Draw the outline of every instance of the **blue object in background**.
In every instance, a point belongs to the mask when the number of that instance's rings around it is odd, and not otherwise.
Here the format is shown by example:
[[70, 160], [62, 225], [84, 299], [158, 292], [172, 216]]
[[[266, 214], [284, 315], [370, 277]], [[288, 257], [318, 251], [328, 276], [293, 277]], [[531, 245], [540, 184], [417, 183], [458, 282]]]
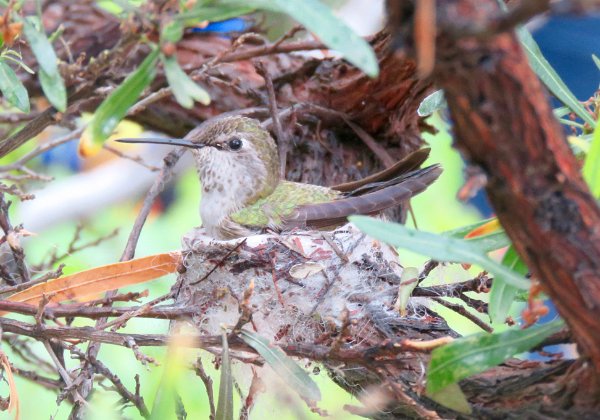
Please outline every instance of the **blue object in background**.
[[82, 161], [78, 153], [78, 143], [75, 141], [70, 141], [45, 152], [41, 155], [41, 163], [46, 166], [58, 165], [69, 169], [74, 172], [81, 170], [82, 165]]
[[568, 17], [553, 17], [538, 29], [533, 31], [533, 36], [545, 57], [579, 100], [586, 100], [591, 97], [598, 88], [600, 77], [600, 72], [592, 58], [592, 54], [600, 55], [600, 14], [589, 17], [578, 16]]
[[210, 22], [205, 28], [194, 27], [190, 30], [195, 33], [213, 33], [226, 34], [234, 32], [243, 32], [249, 28], [254, 24], [247, 19], [241, 18], [234, 18], [226, 20], [217, 22]]

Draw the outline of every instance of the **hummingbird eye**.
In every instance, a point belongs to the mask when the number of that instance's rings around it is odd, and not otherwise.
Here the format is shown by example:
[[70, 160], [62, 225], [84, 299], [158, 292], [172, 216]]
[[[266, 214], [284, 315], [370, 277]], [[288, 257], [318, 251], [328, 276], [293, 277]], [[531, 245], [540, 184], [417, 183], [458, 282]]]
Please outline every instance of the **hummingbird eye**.
[[231, 139], [230, 139], [228, 143], [229, 148], [232, 150], [239, 150], [242, 146], [242, 140], [236, 137], [235, 137]]

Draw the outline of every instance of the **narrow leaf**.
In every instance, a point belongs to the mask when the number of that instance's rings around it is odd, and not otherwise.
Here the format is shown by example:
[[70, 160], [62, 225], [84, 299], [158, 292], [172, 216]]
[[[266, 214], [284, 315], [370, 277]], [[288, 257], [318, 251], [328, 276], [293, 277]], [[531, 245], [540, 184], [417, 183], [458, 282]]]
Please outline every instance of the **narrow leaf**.
[[318, 38], [329, 47], [339, 52], [350, 62], [372, 77], [377, 76], [379, 71], [376, 57], [370, 45], [341, 20], [335, 16], [330, 8], [317, 0], [226, 0], [221, 3], [251, 6], [269, 11], [285, 13], [303, 25], [309, 30], [315, 33]]
[[462, 226], [458, 228], [442, 232], [443, 235], [458, 238], [464, 238], [468, 235], [472, 234], [472, 232], [477, 231], [480, 227], [488, 226], [496, 220], [498, 220], [494, 217], [490, 218], [468, 225]]
[[222, 340], [222, 356], [221, 371], [219, 389], [218, 401], [215, 416], [215, 420], [233, 420], [233, 381], [231, 369], [231, 364], [228, 345], [227, 334], [223, 331]]
[[175, 16], [175, 19], [184, 20], [185, 26], [191, 26], [203, 21], [207, 21], [211, 22], [229, 19], [250, 13], [255, 11], [255, 7], [248, 6], [241, 4], [223, 4], [212, 6], [208, 5], [196, 4], [194, 8], [190, 11], [181, 13]]
[[7, 101], [22, 111], [26, 113], [30, 112], [30, 105], [28, 93], [26, 89], [11, 67], [3, 61], [0, 61], [0, 90]]
[[178, 415], [186, 410], [183, 405], [183, 401], [179, 395], [178, 388], [186, 383], [186, 375], [190, 361], [190, 353], [188, 349], [193, 343], [189, 337], [175, 333], [170, 338], [164, 361], [164, 366], [160, 382], [156, 390], [149, 420], [159, 420], [179, 418], [185, 418]]
[[455, 411], [466, 414], [471, 414], [472, 410], [465, 395], [458, 384], [454, 383], [448, 385], [436, 392], [427, 393], [427, 396], [438, 403]]
[[28, 41], [30, 47], [36, 58], [41, 69], [50, 74], [56, 73], [58, 60], [55, 52], [47, 36], [43, 31], [38, 29], [37, 25], [41, 26], [41, 24], [37, 18], [37, 17], [30, 16], [24, 19], [23, 31]]
[[528, 57], [531, 66], [534, 71], [546, 86], [561, 102], [567, 106], [577, 115], [591, 126], [595, 128], [595, 121], [563, 81], [543, 55], [534, 39], [528, 31], [524, 28], [517, 28], [517, 34]]
[[58, 71], [54, 73], [46, 73], [43, 69], [39, 69], [38, 75], [42, 89], [46, 97], [53, 106], [58, 110], [63, 112], [66, 110], [67, 102], [66, 88], [62, 77]]
[[55, 52], [48, 38], [45, 33], [36, 27], [37, 18], [31, 16], [24, 19], [23, 31], [29, 43], [31, 49], [39, 65], [38, 75], [42, 89], [50, 103], [58, 110], [62, 112], [66, 111], [67, 99], [66, 90], [63, 79], [58, 68], [58, 60]]
[[508, 358], [515, 355], [526, 351], [543, 341], [547, 337], [561, 329], [564, 324], [562, 320], [557, 320], [550, 323], [533, 327], [524, 330], [513, 329], [497, 334], [490, 334], [484, 333], [476, 334], [456, 340], [449, 344], [435, 349], [432, 353], [428, 371], [427, 388], [427, 393], [435, 393], [446, 387], [467, 377], [486, 370], [501, 363]]
[[598, 199], [600, 199], [600, 128], [600, 124], [596, 126], [594, 131], [592, 141], [583, 166], [583, 174], [584, 178], [588, 184], [593, 195]]
[[437, 90], [423, 99], [417, 111], [418, 115], [422, 117], [428, 116], [441, 109], [446, 107], [446, 103], [444, 94], [444, 90]]
[[181, 252], [173, 252], [148, 256], [128, 261], [115, 263], [102, 266], [34, 285], [27, 289], [9, 296], [7, 300], [17, 302], [35, 304], [41, 300], [43, 295], [53, 294], [49, 301], [58, 302], [69, 299], [81, 300], [88, 296], [94, 296], [100, 293], [119, 288], [148, 281], [175, 272], [181, 259]]
[[168, 57], [161, 55], [161, 59], [163, 64], [168, 82], [178, 103], [185, 108], [189, 109], [192, 108], [195, 100], [205, 105], [210, 104], [210, 97], [208, 93], [191, 79], [180, 67], [174, 56]]
[[179, 20], [174, 20], [167, 23], [163, 26], [161, 31], [160, 38], [161, 42], [167, 42], [176, 43], [182, 38], [184, 30], [183, 23]]
[[129, 109], [137, 100], [142, 92], [153, 80], [156, 74], [156, 65], [159, 54], [158, 48], [154, 47], [149, 54], [135, 71], [126, 78], [121, 85], [112, 92], [102, 103], [95, 112], [93, 119], [88, 127], [82, 136], [80, 144], [80, 152], [85, 155], [100, 149], [101, 145], [112, 133], [118, 124], [126, 114]]
[[503, 276], [505, 281], [521, 289], [527, 289], [530, 283], [524, 278], [491, 259], [485, 255], [485, 249], [481, 249], [471, 240], [463, 240], [441, 235], [409, 229], [399, 224], [384, 222], [370, 217], [360, 216], [352, 216], [348, 219], [356, 225], [359, 229], [373, 237], [399, 248], [404, 248], [430, 257], [436, 260], [472, 264], [476, 264], [498, 276]]
[[[490, 292], [489, 313], [491, 319], [493, 323], [499, 323], [504, 322], [514, 301], [519, 289], [503, 281], [502, 276], [494, 278]], [[504, 256], [502, 263], [511, 270], [525, 276], [529, 270], [518, 254], [513, 246], [511, 245]]]
[[399, 312], [401, 316], [406, 316], [407, 311], [406, 310], [410, 296], [418, 284], [417, 278], [419, 274], [418, 270], [414, 267], [405, 267], [402, 273], [400, 284], [398, 292], [397, 299], [394, 309]]
[[309, 401], [315, 402], [321, 399], [320, 391], [317, 385], [304, 370], [283, 352], [278, 346], [270, 344], [269, 341], [257, 334], [246, 330], [241, 330], [239, 335], [242, 340], [257, 351], [281, 378], [303, 398]]
[[599, 58], [594, 54], [592, 54], [592, 58], [598, 69], [600, 70], [600, 58]]

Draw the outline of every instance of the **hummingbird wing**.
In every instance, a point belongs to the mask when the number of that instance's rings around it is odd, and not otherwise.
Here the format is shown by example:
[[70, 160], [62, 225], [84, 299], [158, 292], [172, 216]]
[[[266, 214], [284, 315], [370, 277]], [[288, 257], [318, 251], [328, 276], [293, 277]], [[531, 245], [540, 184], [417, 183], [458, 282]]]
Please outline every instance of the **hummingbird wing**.
[[363, 195], [341, 198], [332, 201], [315, 204], [306, 204], [298, 206], [291, 215], [282, 219], [282, 228], [287, 229], [299, 227], [322, 228], [344, 223], [349, 215], [357, 215], [374, 214], [391, 207], [396, 206], [423, 191], [438, 178], [443, 170], [437, 165], [433, 165], [426, 168], [416, 170], [387, 182], [380, 183]]
[[411, 153], [389, 168], [386, 169], [359, 180], [333, 186], [331, 188], [338, 191], [352, 195], [354, 191], [366, 185], [393, 179], [419, 168], [423, 164], [430, 154], [430, 148], [423, 148]]

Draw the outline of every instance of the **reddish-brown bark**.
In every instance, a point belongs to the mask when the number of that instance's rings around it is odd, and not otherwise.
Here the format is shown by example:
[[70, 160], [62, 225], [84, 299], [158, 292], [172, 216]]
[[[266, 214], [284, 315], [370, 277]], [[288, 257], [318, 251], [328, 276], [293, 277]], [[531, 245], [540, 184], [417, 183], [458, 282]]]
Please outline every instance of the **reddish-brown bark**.
[[[492, 37], [460, 37], [459, 27], [483, 27], [498, 10], [494, 1], [453, 0], [439, 3], [437, 11], [440, 33], [437, 44], [437, 62], [434, 80], [445, 92], [454, 125], [456, 145], [470, 162], [481, 167], [488, 176], [487, 192], [497, 214], [520, 254], [556, 304], [559, 312], [569, 325], [583, 353], [590, 357], [596, 368], [600, 372], [600, 250], [600, 209], [581, 176], [580, 165], [570, 150], [563, 131], [553, 115], [546, 92], [531, 68], [515, 34], [505, 33]], [[397, 10], [398, 18], [410, 16], [410, 9]]]

